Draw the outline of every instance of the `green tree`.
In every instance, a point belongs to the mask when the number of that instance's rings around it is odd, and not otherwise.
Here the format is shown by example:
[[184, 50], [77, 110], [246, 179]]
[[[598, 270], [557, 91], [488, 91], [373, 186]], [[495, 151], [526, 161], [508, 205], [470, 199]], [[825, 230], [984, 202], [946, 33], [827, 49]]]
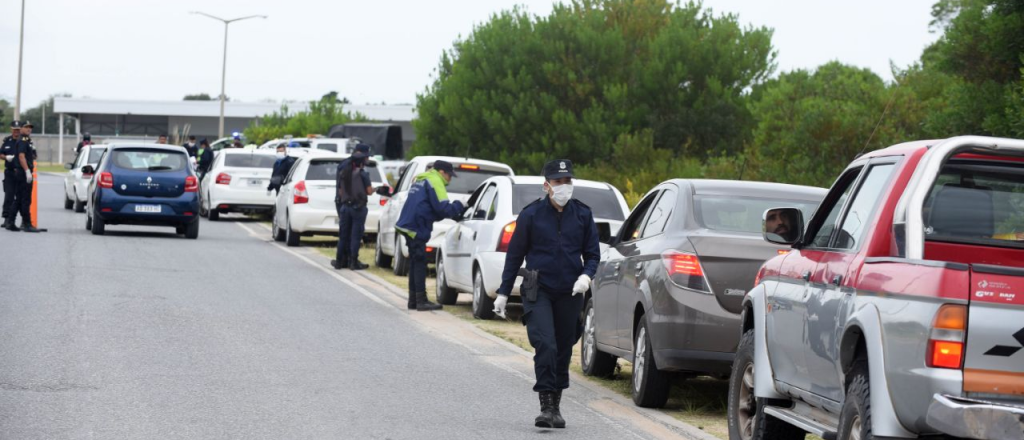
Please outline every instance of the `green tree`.
[[185, 95], [183, 98], [184, 101], [209, 101], [213, 100], [209, 94], [205, 93], [200, 93], [198, 94], [193, 94]]
[[[734, 15], [716, 16], [696, 2], [678, 6], [663, 0], [575, 0], [568, 4], [557, 4], [549, 17], [534, 17], [518, 9], [497, 14], [443, 54], [434, 81], [417, 99], [418, 119], [414, 122], [418, 139], [412, 153], [467, 155], [503, 161], [519, 169], [534, 173], [548, 157], [569, 157], [584, 165], [611, 157], [623, 139], [648, 141], [668, 158], [691, 157], [700, 159], [710, 154], [738, 151], [749, 136], [753, 120], [746, 105], [746, 91], [767, 78], [774, 68], [770, 29], [742, 27]], [[644, 166], [643, 158], [619, 166]]]
[[290, 112], [287, 106], [282, 106], [280, 110], [265, 116], [254, 122], [243, 131], [249, 141], [257, 144], [261, 144], [270, 140], [288, 135], [303, 137], [310, 134], [325, 134], [332, 125], [354, 122], [364, 122], [369, 120], [363, 115], [343, 111], [343, 105], [337, 100], [323, 99], [319, 101], [312, 101], [306, 110], [294, 113]]

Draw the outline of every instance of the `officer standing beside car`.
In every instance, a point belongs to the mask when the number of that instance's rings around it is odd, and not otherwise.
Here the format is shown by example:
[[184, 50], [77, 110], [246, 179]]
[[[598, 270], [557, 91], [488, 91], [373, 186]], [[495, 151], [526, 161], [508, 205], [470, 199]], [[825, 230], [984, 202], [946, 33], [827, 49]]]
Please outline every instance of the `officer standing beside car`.
[[21, 125], [21, 134], [16, 148], [15, 171], [15, 182], [16, 190], [15, 209], [8, 218], [8, 230], [17, 231], [18, 227], [14, 224], [15, 214], [21, 213], [22, 219], [21, 231], [29, 232], [39, 232], [32, 223], [31, 214], [31, 208], [33, 184], [33, 173], [36, 157], [36, 151], [30, 137], [33, 127], [32, 123], [27, 122]]
[[339, 234], [335, 260], [331, 260], [332, 267], [339, 269], [347, 267], [353, 270], [362, 270], [370, 267], [359, 261], [358, 257], [368, 211], [367, 205], [368, 197], [373, 191], [369, 175], [364, 168], [368, 158], [369, 146], [365, 144], [359, 144], [350, 158], [339, 163], [336, 175], [336, 207], [339, 217]]
[[527, 327], [529, 341], [536, 351], [534, 359], [536, 383], [533, 389], [539, 393], [541, 413], [535, 420], [535, 426], [545, 428], [565, 428], [565, 421], [560, 412], [561, 391], [569, 387], [569, 368], [573, 347], [583, 333], [580, 318], [586, 292], [597, 269], [600, 258], [599, 235], [590, 207], [573, 198], [572, 161], [562, 159], [549, 162], [543, 168], [545, 197], [525, 206], [519, 216], [508, 248], [494, 312], [504, 317], [508, 299], [525, 258], [527, 276], [521, 288], [524, 313], [522, 320]]
[[2, 214], [3, 220], [2, 227], [7, 230], [14, 224], [16, 191], [15, 180], [15, 171], [17, 153], [16, 149], [21, 133], [21, 123], [18, 121], [12, 121], [11, 126], [11, 135], [3, 138], [0, 148], [0, 160], [4, 161], [3, 189], [4, 195], [2, 207]]

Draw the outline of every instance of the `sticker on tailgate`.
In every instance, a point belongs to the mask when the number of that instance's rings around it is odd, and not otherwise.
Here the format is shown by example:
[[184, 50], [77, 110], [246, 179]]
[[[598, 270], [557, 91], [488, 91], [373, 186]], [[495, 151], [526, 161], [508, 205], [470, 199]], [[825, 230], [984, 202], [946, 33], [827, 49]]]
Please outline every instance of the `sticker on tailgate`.
[[1024, 280], [1018, 277], [1007, 276], [992, 274], [976, 274], [979, 279], [975, 284], [976, 288], [972, 298], [979, 301], [995, 303], [1024, 305]]

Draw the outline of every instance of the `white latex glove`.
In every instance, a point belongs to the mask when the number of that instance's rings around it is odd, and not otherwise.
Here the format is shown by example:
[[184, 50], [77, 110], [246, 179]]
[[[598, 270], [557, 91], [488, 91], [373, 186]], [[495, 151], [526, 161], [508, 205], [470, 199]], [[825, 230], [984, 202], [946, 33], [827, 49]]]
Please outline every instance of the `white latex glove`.
[[6, 161], [14, 161], [14, 156], [12, 155], [8, 155], [4, 157]]
[[495, 299], [493, 312], [494, 312], [499, 316], [507, 320], [506, 313], [508, 299], [508, 296], [500, 294], [498, 294], [496, 299]]
[[26, 181], [29, 185], [30, 184], [33, 182], [33, 176], [31, 172], [26, 172]]
[[586, 292], [590, 288], [591, 278], [585, 274], [581, 274], [578, 279], [575, 283], [573, 289], [573, 296]]

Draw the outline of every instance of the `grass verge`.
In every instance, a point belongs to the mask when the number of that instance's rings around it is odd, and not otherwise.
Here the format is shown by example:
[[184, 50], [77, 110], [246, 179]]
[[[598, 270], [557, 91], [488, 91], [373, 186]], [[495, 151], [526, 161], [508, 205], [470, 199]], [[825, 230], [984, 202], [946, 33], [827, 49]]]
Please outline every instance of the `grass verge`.
[[64, 164], [54, 163], [41, 162], [37, 162], [35, 168], [37, 172], [60, 173], [65, 173], [68, 171], [64, 166]]

